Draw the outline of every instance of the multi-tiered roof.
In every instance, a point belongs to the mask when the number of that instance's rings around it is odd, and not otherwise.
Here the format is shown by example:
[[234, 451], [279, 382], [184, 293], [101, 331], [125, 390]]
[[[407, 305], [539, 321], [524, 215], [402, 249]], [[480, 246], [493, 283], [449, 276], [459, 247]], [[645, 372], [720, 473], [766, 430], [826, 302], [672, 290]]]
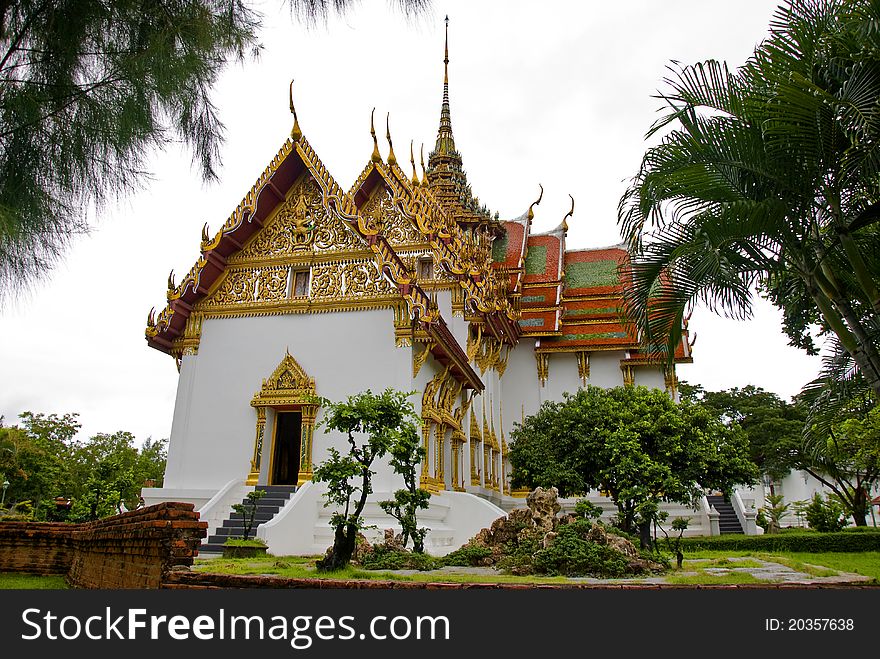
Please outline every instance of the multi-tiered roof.
[[[542, 233], [531, 233], [537, 199], [519, 218], [501, 222], [484, 207], [472, 193], [452, 131], [449, 91], [448, 18], [442, 101], [436, 144], [420, 179], [411, 153], [412, 175], [405, 174], [396, 158], [388, 130], [389, 154], [383, 162], [373, 129], [374, 149], [366, 166], [348, 193], [340, 188], [302, 134], [290, 96], [294, 125], [291, 136], [213, 239], [204, 230], [200, 258], [178, 285], [169, 277], [166, 308], [157, 316], [151, 311], [145, 335], [150, 346], [178, 357], [198, 342], [197, 316], [228, 274], [230, 264], [279, 213], [296, 183], [304, 176], [313, 181], [323, 213], [340, 225], [352, 251], [361, 249], [391, 286], [370, 304], [400, 307], [394, 326], [398, 342], [425, 340], [434, 356], [466, 387], [482, 390], [482, 383], [469, 364], [475, 358], [470, 346], [458, 346], [431, 294], [432, 283], [419, 276], [417, 263], [400, 255], [406, 251], [391, 237], [391, 222], [380, 214], [391, 212], [415, 243], [432, 254], [432, 263], [453, 291], [453, 302], [479, 334], [511, 348], [524, 338], [534, 339], [537, 353], [624, 350], [633, 364], [658, 362], [658, 358], [640, 353], [638, 333], [621, 312], [629, 254], [622, 245], [596, 249], [567, 250], [566, 236], [575, 205], [555, 229]], [[257, 295], [239, 306], [245, 312], [279, 313], [346, 309], [341, 303], [326, 304], [275, 297], [266, 304]], [[686, 336], [676, 353], [676, 361], [691, 360]], [[311, 248], [290, 255], [301, 262]], [[302, 225], [298, 232], [314, 231], [314, 225]], [[350, 303], [351, 308], [366, 308], [363, 303]]]

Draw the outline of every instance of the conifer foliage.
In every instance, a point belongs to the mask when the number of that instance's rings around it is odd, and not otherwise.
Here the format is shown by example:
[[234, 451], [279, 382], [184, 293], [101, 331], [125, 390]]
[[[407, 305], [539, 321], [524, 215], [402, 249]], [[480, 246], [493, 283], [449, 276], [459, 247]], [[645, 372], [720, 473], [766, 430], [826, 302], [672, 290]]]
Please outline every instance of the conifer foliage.
[[[253, 3], [240, 0], [106, 0], [94, 3], [77, 0], [0, 0], [0, 297], [24, 289], [58, 260], [73, 237], [88, 231], [87, 214], [144, 183], [148, 156], [173, 140], [187, 145], [205, 181], [217, 179], [223, 126], [210, 93], [226, 63], [246, 60], [258, 53], [261, 18]], [[292, 15], [301, 20], [314, 21], [347, 9], [351, 0], [286, 0]], [[397, 4], [407, 15], [425, 8], [427, 0], [398, 0]]]

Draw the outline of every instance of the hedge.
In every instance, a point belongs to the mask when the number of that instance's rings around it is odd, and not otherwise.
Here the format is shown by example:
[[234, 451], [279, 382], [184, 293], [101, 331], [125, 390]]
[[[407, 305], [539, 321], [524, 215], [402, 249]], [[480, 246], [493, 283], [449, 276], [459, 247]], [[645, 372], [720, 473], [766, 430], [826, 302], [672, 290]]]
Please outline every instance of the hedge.
[[800, 533], [769, 534], [750, 536], [735, 534], [716, 536], [686, 537], [682, 538], [682, 552], [689, 552], [705, 550], [806, 552], [811, 553], [834, 552], [857, 552], [880, 551], [880, 533], [855, 533], [843, 531], [831, 533], [820, 533], [816, 532]]

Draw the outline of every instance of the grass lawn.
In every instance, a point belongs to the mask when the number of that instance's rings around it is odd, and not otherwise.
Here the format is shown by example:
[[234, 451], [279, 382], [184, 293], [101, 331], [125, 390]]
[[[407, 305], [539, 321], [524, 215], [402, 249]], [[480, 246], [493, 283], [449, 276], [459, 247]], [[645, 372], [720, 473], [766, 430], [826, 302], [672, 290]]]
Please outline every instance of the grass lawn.
[[[671, 570], [664, 575], [663, 582], [673, 584], [722, 584], [761, 583], [765, 581], [748, 573], [748, 568], [761, 568], [765, 561], [775, 562], [816, 577], [833, 577], [842, 572], [854, 573], [871, 577], [880, 583], [880, 552], [807, 554], [803, 553], [777, 553], [721, 551], [688, 552], [683, 570]], [[335, 573], [318, 573], [314, 570], [315, 556], [308, 557], [296, 556], [268, 557], [237, 559], [221, 558], [197, 560], [194, 570], [217, 573], [248, 575], [267, 575], [291, 578], [310, 578], [396, 580], [427, 582], [462, 582], [542, 584], [572, 583], [571, 579], [564, 577], [519, 576], [500, 574], [477, 574], [428, 571], [405, 574], [366, 570], [351, 566]], [[627, 582], [644, 582], [647, 576], [628, 578]]]
[[350, 565], [343, 570], [321, 573], [316, 572], [314, 565], [319, 556], [290, 556], [276, 557], [268, 557], [233, 559], [220, 558], [196, 560], [193, 570], [216, 573], [244, 575], [265, 575], [292, 578], [389, 580], [427, 582], [439, 581], [458, 583], [478, 582], [485, 583], [540, 583], [553, 584], [570, 583], [570, 579], [563, 577], [520, 576], [499, 574], [475, 575], [433, 571], [416, 572], [412, 574], [401, 574], [383, 571], [361, 569]]
[[63, 576], [59, 575], [46, 576], [14, 573], [0, 572], [0, 590], [17, 589], [68, 589], [69, 587], [66, 583]]

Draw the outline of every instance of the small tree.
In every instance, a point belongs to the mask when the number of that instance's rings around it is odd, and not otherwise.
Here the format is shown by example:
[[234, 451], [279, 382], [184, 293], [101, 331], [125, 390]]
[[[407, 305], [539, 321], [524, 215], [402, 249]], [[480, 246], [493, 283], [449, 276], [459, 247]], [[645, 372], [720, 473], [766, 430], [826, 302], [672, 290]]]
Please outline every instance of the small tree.
[[577, 517], [592, 520], [599, 521], [604, 512], [603, 508], [594, 504], [587, 499], [581, 499], [576, 502], [574, 512]]
[[243, 540], [247, 541], [253, 528], [256, 513], [258, 506], [259, 500], [265, 496], [266, 490], [254, 490], [246, 495], [245, 501], [233, 505], [232, 510], [236, 513], [242, 515], [243, 523]]
[[814, 495], [810, 503], [805, 510], [806, 519], [811, 529], [821, 532], [834, 532], [839, 531], [845, 527], [847, 522], [846, 518], [843, 516], [844, 508], [839, 502], [834, 500], [830, 496], [826, 501], [817, 491]]
[[413, 552], [424, 553], [424, 538], [427, 532], [427, 528], [418, 528], [417, 517], [417, 510], [428, 508], [431, 493], [418, 486], [417, 466], [427, 456], [415, 427], [411, 424], [406, 424], [401, 430], [390, 449], [391, 458], [390, 462], [395, 472], [403, 476], [405, 488], [395, 491], [393, 500], [379, 502], [380, 507], [399, 522], [402, 530], [403, 544], [405, 548], [410, 537], [413, 541]]
[[[413, 405], [406, 400], [409, 394], [387, 389], [377, 396], [368, 390], [348, 398], [346, 402], [333, 402], [323, 398], [319, 401], [327, 415], [318, 423], [328, 432], [335, 430], [348, 436], [349, 452], [345, 456], [332, 446], [328, 451], [330, 457], [314, 469], [314, 481], [327, 483], [326, 504], [340, 507], [331, 517], [331, 524], [334, 528], [334, 543], [327, 555], [316, 563], [320, 571], [338, 570], [349, 564], [354, 551], [358, 531], [363, 526], [362, 513], [368, 497], [372, 492], [371, 478], [374, 473], [371, 468], [376, 458], [382, 457], [394, 446], [404, 427], [416, 419]], [[360, 440], [357, 436], [367, 436]]]
[[768, 494], [765, 498], [766, 505], [761, 509], [764, 513], [767, 522], [767, 526], [765, 530], [768, 533], [778, 533], [781, 527], [781, 521], [784, 516], [789, 510], [789, 504], [784, 503], [784, 496], [780, 494]]
[[682, 538], [684, 531], [688, 528], [690, 518], [676, 517], [672, 523], [672, 529], [678, 532], [677, 537], [671, 538], [664, 528], [660, 527], [666, 538], [666, 543], [670, 550], [675, 554], [676, 558], [677, 568], [681, 569], [683, 565]]

